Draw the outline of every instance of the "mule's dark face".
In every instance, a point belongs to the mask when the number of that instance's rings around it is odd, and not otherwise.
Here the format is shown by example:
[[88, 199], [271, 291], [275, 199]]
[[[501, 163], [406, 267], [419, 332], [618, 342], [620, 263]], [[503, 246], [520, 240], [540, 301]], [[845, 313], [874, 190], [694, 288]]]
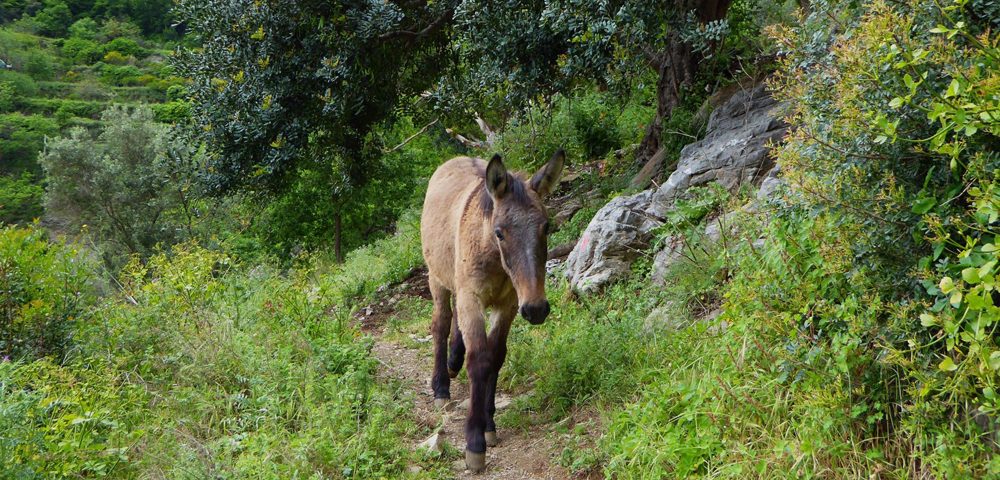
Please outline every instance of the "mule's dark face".
[[547, 252], [548, 217], [541, 200], [556, 185], [564, 160], [564, 153], [560, 150], [542, 169], [526, 182], [509, 174], [497, 154], [489, 163], [486, 174], [486, 186], [493, 203], [491, 222], [493, 239], [500, 252], [501, 262], [512, 283], [517, 295], [521, 315], [532, 324], [541, 324], [548, 315], [550, 307], [545, 294], [545, 267]]

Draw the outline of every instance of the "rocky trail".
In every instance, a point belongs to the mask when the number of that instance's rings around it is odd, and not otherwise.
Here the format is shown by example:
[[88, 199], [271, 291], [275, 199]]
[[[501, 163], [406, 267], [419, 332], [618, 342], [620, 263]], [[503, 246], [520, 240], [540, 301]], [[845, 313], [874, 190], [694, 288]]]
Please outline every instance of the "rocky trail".
[[[483, 473], [474, 474], [465, 469], [464, 457], [460, 454], [464, 449], [464, 424], [468, 405], [469, 391], [464, 369], [459, 378], [453, 379], [451, 387], [452, 400], [443, 411], [435, 409], [429, 383], [433, 357], [429, 336], [414, 338], [414, 342], [406, 342], [392, 338], [387, 324], [394, 314], [393, 306], [406, 295], [430, 299], [426, 284], [426, 270], [417, 270], [410, 277], [399, 284], [386, 288], [384, 295], [387, 299], [362, 308], [356, 316], [364, 330], [376, 339], [371, 353], [380, 361], [380, 381], [389, 382], [398, 381], [413, 401], [414, 417], [419, 425], [431, 430], [431, 435], [415, 431], [408, 440], [414, 449], [428, 448], [433, 450], [459, 452], [454, 458], [448, 456], [455, 478], [496, 479], [561, 479], [576, 478], [554, 461], [559, 449], [558, 435], [554, 433], [555, 424], [532, 424], [519, 428], [507, 428], [499, 421], [500, 445], [487, 449], [487, 468]], [[509, 408], [519, 392], [510, 392], [502, 387], [497, 392], [498, 419]], [[576, 422], [582, 419], [573, 416], [560, 423]], [[430, 318], [421, 324], [429, 325]]]

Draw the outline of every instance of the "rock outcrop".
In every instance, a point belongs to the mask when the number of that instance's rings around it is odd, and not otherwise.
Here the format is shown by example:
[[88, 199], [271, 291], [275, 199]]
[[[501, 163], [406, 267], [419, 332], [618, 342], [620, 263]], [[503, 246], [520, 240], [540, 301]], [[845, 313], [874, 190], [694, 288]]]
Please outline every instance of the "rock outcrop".
[[672, 208], [675, 200], [691, 187], [716, 182], [732, 190], [745, 183], [760, 180], [774, 165], [768, 151], [768, 145], [780, 141], [784, 135], [787, 127], [782, 118], [782, 108], [767, 91], [763, 84], [750, 90], [737, 92], [711, 114], [706, 135], [703, 139], [683, 147], [677, 168], [653, 195], [649, 213], [661, 217]]
[[[566, 261], [566, 274], [576, 292], [584, 294], [597, 290], [628, 272], [632, 262], [647, 248], [651, 233], [689, 188], [715, 182], [733, 190], [746, 182], [760, 182], [774, 165], [768, 151], [768, 144], [779, 142], [787, 129], [782, 119], [782, 109], [761, 84], [751, 89], [738, 91], [711, 114], [704, 139], [688, 145], [682, 151], [676, 169], [659, 188], [617, 198], [608, 203], [597, 213], [584, 232]], [[668, 241], [653, 264], [667, 263], [680, 257], [680, 250], [676, 243]], [[666, 268], [655, 269], [654, 275], [662, 276]]]
[[645, 212], [648, 207], [652, 192], [647, 191], [634, 195], [617, 197], [601, 208], [591, 221], [567, 259], [566, 272], [578, 293], [589, 293], [594, 291], [628, 271], [632, 262], [643, 251], [650, 232], [660, 223]]

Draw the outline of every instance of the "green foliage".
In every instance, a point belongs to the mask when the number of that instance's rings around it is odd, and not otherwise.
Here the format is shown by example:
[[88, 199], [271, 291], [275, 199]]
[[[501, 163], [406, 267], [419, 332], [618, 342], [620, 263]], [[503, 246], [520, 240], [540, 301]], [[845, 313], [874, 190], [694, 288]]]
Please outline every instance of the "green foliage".
[[[399, 438], [417, 431], [408, 414], [410, 407], [391, 387], [375, 383], [376, 362], [369, 354], [370, 342], [352, 328], [346, 308], [331, 312], [327, 290], [295, 271], [286, 276], [268, 267], [242, 268], [226, 255], [187, 244], [126, 267], [121, 276], [123, 292], [98, 303], [83, 301], [89, 312], [74, 331], [74, 354], [66, 361], [0, 362], [0, 441], [0, 476], [22, 478], [87, 477], [134, 478], [152, 475], [297, 478], [307, 471], [326, 477], [399, 477], [409, 464], [422, 463]], [[28, 261], [36, 275], [21, 283], [65, 296], [74, 291], [74, 283], [66, 283], [60, 272], [83, 267], [74, 258], [41, 252], [67, 252], [71, 249], [47, 244], [42, 231], [7, 229], [0, 231], [0, 258], [7, 259], [10, 246], [17, 264]], [[333, 272], [328, 285], [350, 285]], [[30, 250], [20, 253], [26, 237], [32, 240]], [[422, 477], [434, 473], [428, 464]]]
[[134, 40], [130, 38], [119, 37], [112, 40], [104, 45], [103, 48], [106, 53], [117, 52], [125, 56], [132, 56], [141, 58], [147, 55], [147, 51], [143, 48]]
[[910, 455], [922, 460], [918, 472], [956, 478], [997, 475], [997, 464], [986, 461], [991, 455], [974, 418], [997, 410], [993, 392], [1000, 378], [990, 359], [998, 348], [991, 332], [998, 321], [993, 282], [996, 264], [994, 223], [997, 209], [998, 121], [991, 113], [1000, 106], [997, 37], [972, 3], [961, 1], [946, 5], [916, 0], [900, 4], [873, 3], [864, 7], [846, 35], [831, 30], [824, 19], [845, 14], [824, 2], [800, 28], [778, 32], [778, 37], [792, 53], [783, 66], [782, 95], [793, 102], [797, 130], [779, 157], [807, 207], [824, 213], [820, 218], [836, 233], [814, 249], [822, 253], [825, 275], [812, 281], [825, 287], [802, 286], [814, 299], [801, 308], [837, 321], [816, 322], [830, 357], [838, 359], [840, 377], [853, 379], [850, 401], [862, 431], [874, 436], [883, 431], [912, 438], [906, 458], [888, 458], [896, 465], [908, 464]]
[[42, 206], [44, 191], [41, 185], [37, 184], [32, 175], [24, 171], [20, 177], [0, 176], [0, 224], [14, 224], [30, 222], [41, 217], [43, 212]]
[[193, 235], [197, 216], [190, 198], [193, 176], [200, 163], [200, 152], [186, 145], [183, 139], [172, 135], [165, 126], [154, 123], [152, 110], [144, 106], [131, 110], [124, 107], [112, 107], [101, 116], [103, 128], [96, 140], [83, 128], [72, 128], [68, 137], [49, 141], [40, 160], [48, 179], [46, 206], [49, 212], [69, 223], [72, 228], [90, 230], [102, 243], [106, 263], [120, 266], [122, 255], [150, 255], [157, 243], [170, 243]]
[[74, 325], [86, 312], [86, 306], [91, 293], [88, 283], [89, 275], [86, 264], [75, 249], [49, 243], [43, 230], [34, 228], [22, 229], [6, 226], [0, 228], [0, 292], [4, 292], [0, 299], [0, 355], [6, 359], [31, 359], [44, 356], [61, 357], [70, 345]]
[[330, 265], [329, 259], [312, 265], [309, 270], [315, 275], [321, 275], [319, 283], [323, 297], [329, 299], [339, 305], [349, 305], [358, 299], [372, 295], [377, 288], [387, 283], [401, 281], [415, 268], [421, 265], [423, 260], [420, 244], [419, 214], [414, 208], [400, 215], [395, 234], [351, 251], [344, 263], [324, 268], [323, 265]]
[[12, 110], [15, 104], [15, 98], [17, 98], [17, 94], [12, 83], [4, 81], [6, 82], [0, 82], [0, 113], [6, 113]]
[[59, 132], [57, 123], [51, 119], [36, 115], [23, 115], [18, 113], [0, 114], [0, 155], [4, 160], [0, 167], [0, 172], [11, 174], [19, 174], [24, 171], [41, 173], [35, 160], [38, 153], [42, 148], [45, 137], [54, 135]]
[[151, 106], [156, 121], [169, 124], [176, 124], [184, 122], [190, 118], [190, 104], [182, 100], [180, 101], [171, 101], [166, 103], [156, 104]]
[[449, 16], [452, 2], [409, 3], [399, 2], [330, 5], [322, 2], [288, 2], [264, 3], [245, 0], [181, 1], [175, 12], [189, 26], [199, 47], [182, 49], [175, 56], [178, 72], [193, 79], [188, 88], [191, 96], [193, 121], [216, 154], [212, 156], [211, 186], [220, 191], [239, 189], [279, 192], [296, 183], [304, 166], [323, 175], [338, 203], [349, 204], [354, 189], [377, 177], [381, 162], [375, 128], [391, 124], [400, 110], [435, 82], [448, 58], [446, 28], [431, 29], [417, 36], [399, 32]]
[[103, 48], [95, 41], [85, 38], [73, 37], [63, 42], [62, 49], [62, 53], [76, 63], [86, 65], [92, 64], [101, 58]]
[[37, 24], [38, 33], [49, 36], [60, 37], [65, 35], [72, 21], [72, 13], [69, 8], [64, 2], [55, 1], [47, 3], [49, 4], [36, 14], [34, 19]]
[[96, 21], [89, 17], [83, 17], [73, 23], [68, 29], [70, 39], [95, 40], [97, 36], [99, 27]]
[[29, 75], [15, 71], [0, 70], [0, 81], [11, 86], [15, 95], [19, 97], [30, 97], [38, 94], [38, 86], [34, 79]]

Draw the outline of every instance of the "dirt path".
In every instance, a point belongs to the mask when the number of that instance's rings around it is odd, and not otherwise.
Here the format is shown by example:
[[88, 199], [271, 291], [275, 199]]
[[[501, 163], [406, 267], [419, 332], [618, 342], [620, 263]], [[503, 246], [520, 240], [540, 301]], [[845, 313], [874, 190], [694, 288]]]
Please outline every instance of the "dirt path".
[[[415, 416], [420, 424], [433, 429], [440, 425], [439, 436], [450, 445], [460, 451], [464, 449], [464, 423], [466, 415], [464, 402], [468, 397], [467, 383], [453, 380], [451, 388], [452, 402], [445, 412], [435, 411], [429, 384], [432, 360], [429, 349], [411, 348], [377, 336], [373, 352], [382, 364], [381, 375], [401, 381], [411, 392], [414, 400]], [[464, 460], [457, 460], [452, 466], [457, 478], [494, 479], [566, 479], [570, 477], [565, 470], [552, 464], [553, 446], [548, 430], [545, 425], [532, 427], [526, 431], [499, 428], [500, 445], [487, 449], [487, 470], [481, 474], [475, 475], [464, 469]], [[503, 392], [498, 392], [497, 400], [498, 414], [510, 403], [511, 398]], [[414, 448], [425, 438], [411, 438]]]

